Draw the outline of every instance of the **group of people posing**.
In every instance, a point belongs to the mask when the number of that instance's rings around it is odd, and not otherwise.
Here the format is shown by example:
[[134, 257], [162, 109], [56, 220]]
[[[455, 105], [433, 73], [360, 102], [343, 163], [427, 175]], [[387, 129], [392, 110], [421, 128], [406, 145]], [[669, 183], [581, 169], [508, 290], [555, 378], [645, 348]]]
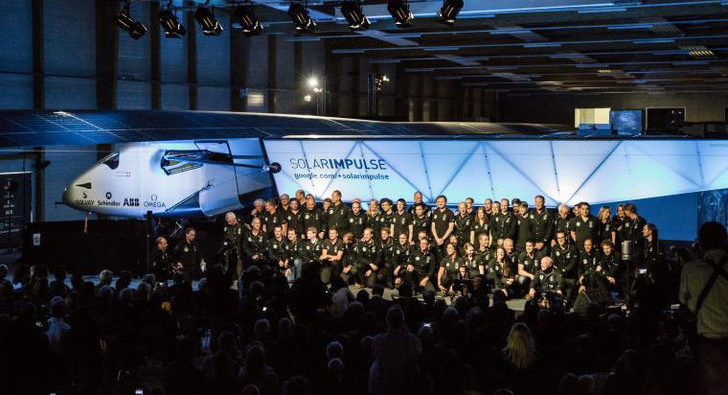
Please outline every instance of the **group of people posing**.
[[[230, 211], [225, 216], [224, 241], [221, 253], [223, 264], [230, 275], [239, 277], [244, 269], [253, 266], [283, 271], [290, 283], [299, 278], [305, 264], [319, 265], [323, 283], [354, 283], [361, 287], [372, 287], [378, 283], [391, 288], [406, 286], [417, 292], [430, 289], [449, 295], [472, 292], [476, 289], [502, 290], [510, 297], [540, 297], [550, 293], [561, 294], [570, 302], [580, 292], [593, 289], [606, 290], [626, 296], [633, 278], [658, 275], [664, 258], [664, 251], [658, 240], [657, 228], [640, 217], [634, 204], [620, 204], [615, 215], [606, 205], [600, 208], [596, 217], [592, 215], [590, 205], [584, 201], [571, 208], [562, 203], [556, 210], [546, 209], [544, 196], [535, 196], [533, 206], [520, 199], [485, 200], [477, 209], [471, 197], [459, 202], [457, 212], [449, 210], [447, 196], [437, 196], [434, 208], [425, 203], [420, 192], [414, 193], [414, 202], [408, 206], [405, 200], [371, 199], [365, 212], [360, 199], [353, 199], [351, 206], [343, 203], [341, 191], [335, 191], [319, 205], [313, 195], [298, 190], [293, 200], [285, 193], [278, 199], [256, 200], [252, 211], [242, 219]], [[195, 232], [191, 227], [171, 255], [166, 252], [166, 239], [158, 238], [155, 268], [157, 272], [182, 270], [190, 280], [199, 269], [203, 254], [194, 242]], [[622, 248], [629, 252], [629, 256], [621, 257]]]

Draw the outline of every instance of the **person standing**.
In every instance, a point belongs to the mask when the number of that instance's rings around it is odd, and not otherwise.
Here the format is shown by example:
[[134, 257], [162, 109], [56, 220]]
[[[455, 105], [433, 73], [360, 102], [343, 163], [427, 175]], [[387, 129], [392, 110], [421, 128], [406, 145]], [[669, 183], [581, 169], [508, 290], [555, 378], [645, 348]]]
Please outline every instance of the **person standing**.
[[554, 214], [545, 207], [545, 198], [541, 195], [537, 195], [534, 200], [535, 202], [535, 208], [531, 210], [529, 217], [531, 222], [535, 250], [542, 255], [548, 255], [551, 244], [551, 240], [553, 236]]
[[728, 238], [725, 226], [717, 222], [706, 222], [699, 228], [697, 245], [699, 259], [685, 264], [682, 269], [679, 294], [679, 300], [696, 316], [698, 340], [695, 344], [696, 364], [693, 375], [691, 388], [695, 393], [708, 394], [723, 394], [728, 386], [728, 302], [728, 264]]
[[[156, 278], [160, 281], [166, 282], [168, 280], [172, 278], [175, 270], [175, 266], [172, 262], [167, 251], [168, 245], [167, 239], [161, 236], [156, 238], [156, 247], [153, 259], [153, 272]], [[0, 277], [0, 283], [2, 280]]]
[[444, 249], [446, 245], [446, 242], [455, 229], [455, 215], [451, 210], [447, 208], [447, 198], [443, 195], [439, 195], [436, 200], [437, 208], [431, 215], [431, 232], [436, 245], [442, 252], [443, 257], [444, 255]]
[[234, 252], [235, 256], [235, 262], [228, 262], [228, 265], [232, 263], [236, 266], [234, 268], [228, 267], [227, 271], [231, 270], [230, 274], [235, 273], [236, 278], [240, 277], [242, 273], [243, 260], [243, 251], [242, 244], [244, 229], [234, 212], [227, 212], [225, 215], [225, 225], [223, 230], [224, 238], [224, 243], [228, 243]]
[[198, 273], [202, 270], [201, 265], [203, 261], [203, 257], [202, 252], [196, 242], [196, 230], [190, 227], [185, 230], [185, 238], [176, 244], [173, 256], [173, 261], [176, 262], [176, 268], [183, 272], [185, 281], [190, 282], [198, 277]]

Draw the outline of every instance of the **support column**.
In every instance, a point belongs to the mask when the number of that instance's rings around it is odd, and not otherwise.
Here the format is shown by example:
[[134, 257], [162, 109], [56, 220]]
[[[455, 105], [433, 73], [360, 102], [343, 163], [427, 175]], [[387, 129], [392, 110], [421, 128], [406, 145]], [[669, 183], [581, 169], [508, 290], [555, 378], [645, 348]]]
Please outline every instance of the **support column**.
[[267, 67], [268, 74], [268, 113], [276, 113], [276, 35], [268, 35], [268, 69]]
[[231, 31], [230, 54], [230, 59], [231, 63], [230, 67], [231, 83], [231, 111], [244, 112], [247, 110], [247, 89], [249, 84], [250, 52], [250, 38], [245, 36], [242, 32], [237, 32]]
[[32, 39], [33, 51], [33, 97], [34, 103], [33, 108], [39, 110], [45, 109], [44, 66], [44, 17], [43, 10], [44, 0], [32, 0], [32, 11], [33, 35]]
[[196, 23], [193, 12], [186, 12], [185, 25], [187, 29], [187, 50], [188, 72], [189, 105], [189, 110], [198, 110], [198, 97], [197, 74], [197, 45], [196, 40], [197, 30]]
[[149, 4], [149, 12], [151, 16], [151, 21], [148, 34], [150, 35], [151, 45], [150, 44], [151, 54], [150, 58], [151, 62], [151, 101], [152, 109], [157, 110], [162, 109], [161, 78], [161, 52], [160, 25], [157, 16], [160, 10], [159, 3], [153, 2]]
[[[116, 109], [116, 96], [118, 65], [118, 29], [112, 20], [120, 10], [120, 4], [101, 0], [97, 0], [95, 4], [96, 6], [96, 24], [96, 59], [97, 81], [96, 89], [97, 109]], [[107, 23], [102, 23], [102, 21], [110, 21]]]

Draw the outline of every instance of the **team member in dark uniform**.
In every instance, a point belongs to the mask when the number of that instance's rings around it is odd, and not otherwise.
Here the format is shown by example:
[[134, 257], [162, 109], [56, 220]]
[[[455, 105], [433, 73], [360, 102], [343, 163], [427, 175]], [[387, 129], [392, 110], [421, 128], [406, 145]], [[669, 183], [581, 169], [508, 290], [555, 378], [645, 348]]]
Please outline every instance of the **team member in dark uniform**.
[[601, 250], [602, 252], [599, 264], [603, 272], [606, 282], [607, 287], [610, 292], [617, 292], [624, 298], [628, 295], [629, 289], [629, 284], [627, 274], [624, 268], [624, 264], [619, 253], [615, 249], [614, 244], [608, 240], [604, 240], [601, 244]]
[[468, 197], [465, 199], [466, 207], [466, 211], [473, 219], [475, 216], [474, 200], [472, 197]]
[[620, 203], [617, 207], [617, 212], [612, 218], [613, 227], [617, 234], [616, 233], [617, 238], [615, 243], [615, 248], [621, 246], [621, 230], [624, 228], [623, 225], [627, 217], [624, 210], [624, 203]]
[[483, 209], [485, 212], [489, 220], [491, 221], [492, 217], [493, 207], [492, 209], [493, 202], [491, 198], [486, 198], [484, 201]]
[[473, 224], [473, 219], [471, 215], [467, 212], [467, 204], [464, 202], [460, 202], [458, 205], [458, 214], [455, 219], [455, 233], [457, 237], [458, 241], [458, 248], [466, 243], [474, 243], [474, 233], [472, 228]]
[[348, 229], [352, 232], [354, 239], [359, 240], [363, 236], [363, 232], [367, 225], [367, 218], [365, 213], [361, 209], [361, 204], [358, 200], [352, 203], [352, 209], [348, 212], [348, 216], [347, 221], [349, 225]]
[[225, 225], [223, 230], [224, 238], [224, 243], [228, 243], [235, 255], [235, 262], [228, 262], [235, 264], [234, 268], [226, 268], [226, 272], [231, 269], [232, 269], [231, 276], [234, 272], [235, 278], [239, 278], [242, 274], [243, 262], [243, 250], [242, 245], [244, 230], [243, 226], [239, 222], [237, 216], [232, 212], [227, 212], [225, 215]]
[[506, 238], [503, 243], [503, 247], [506, 253], [506, 257], [505, 258], [508, 263], [510, 270], [513, 275], [514, 279], [515, 279], [518, 272], [517, 270], [518, 266], [518, 255], [515, 250], [514, 246], [514, 242], [511, 238]]
[[297, 232], [293, 229], [288, 228], [287, 237], [284, 247], [286, 255], [285, 269], [284, 273], [289, 283], [291, 283], [300, 278], [302, 272], [303, 260], [300, 255], [301, 253], [301, 242], [298, 238]]
[[509, 211], [509, 203], [508, 199], [501, 199], [499, 206], [500, 211], [493, 220], [493, 230], [497, 232], [493, 237], [496, 239], [496, 246], [503, 246], [504, 239], [514, 239], [517, 232], [517, 223], [515, 217], [512, 212]]
[[276, 225], [273, 232], [273, 237], [268, 239], [268, 248], [267, 246], [269, 265], [275, 270], [279, 270], [284, 273], [286, 266], [287, 256], [285, 246], [287, 241], [280, 225]]
[[261, 266], [266, 264], [267, 258], [266, 247], [267, 249], [267, 237], [261, 228], [261, 220], [258, 218], [254, 218], [251, 223], [251, 230], [248, 232], [243, 241], [243, 248], [245, 255], [246, 262], [245, 269], [246, 269], [252, 265]]
[[303, 261], [303, 265], [310, 264], [318, 264], [318, 259], [320, 258], [322, 249], [322, 244], [318, 236], [317, 229], [314, 227], [309, 227], [306, 231], [306, 240], [302, 243], [300, 255]]
[[332, 204], [328, 210], [328, 230], [336, 228], [338, 234], [342, 234], [350, 230], [348, 220], [350, 211], [349, 207], [342, 202], [341, 198], [342, 196], [339, 190], [333, 191], [331, 196]]
[[477, 254], [475, 249], [473, 245], [469, 243], [465, 243], [463, 248], [464, 254], [462, 258], [463, 264], [464, 269], [465, 267], [465, 275], [461, 276], [463, 280], [471, 281], [480, 275], [485, 274], [485, 270], [486, 262], [483, 262]]
[[541, 195], [537, 195], [535, 198], [535, 208], [531, 210], [529, 217], [533, 234], [532, 236], [535, 243], [534, 246], [537, 252], [543, 255], [548, 255], [553, 235], [554, 219], [554, 214], [545, 207], [545, 198]]
[[391, 233], [391, 227], [393, 222], [393, 218], [394, 214], [392, 202], [389, 198], [384, 198], [380, 200], [380, 204], [382, 211], [379, 217], [379, 233], [372, 234], [376, 240], [380, 237], [381, 233], [381, 229], [386, 228], [390, 228], [390, 235]]
[[418, 191], [417, 190], [414, 194], [414, 201], [412, 205], [407, 210], [410, 215], [414, 215], [415, 213], [415, 209], [417, 204], [422, 204], [423, 208], [423, 214], [429, 217], [430, 213], [431, 213], [431, 209], [428, 205], [424, 203], [422, 193]]
[[458, 247], [450, 242], [446, 247], [446, 255], [440, 263], [437, 278], [438, 289], [443, 295], [452, 294], [460, 291], [461, 282], [460, 279], [460, 269], [463, 265], [462, 259], [458, 256]]
[[412, 241], [413, 235], [413, 227], [411, 218], [411, 215], [406, 212], [405, 207], [406, 203], [404, 199], [398, 199], [396, 203], [396, 212], [394, 212], [391, 218], [391, 234], [393, 237], [402, 233], [406, 233], [408, 235], [408, 239]]
[[399, 287], [405, 279], [404, 275], [406, 271], [409, 256], [411, 252], [411, 248], [410, 243], [406, 234], [403, 233], [398, 236], [398, 241], [393, 249], [394, 262], [395, 262], [393, 273], [395, 283], [395, 287]]
[[324, 284], [330, 284], [336, 277], [340, 276], [344, 249], [342, 241], [338, 237], [338, 231], [334, 228], [329, 228], [329, 236], [327, 240], [323, 241], [320, 259], [322, 267], [321, 274], [321, 279]]
[[515, 247], [517, 252], [521, 254], [525, 249], [526, 242], [533, 239], [533, 223], [528, 211], [528, 204], [525, 202], [521, 202], [518, 207], [518, 215], [516, 215], [517, 230]]
[[579, 216], [572, 218], [570, 222], [570, 235], [576, 246], [581, 251], [583, 248], [584, 241], [588, 239], [592, 240], [596, 240], [599, 227], [598, 221], [595, 217], [591, 216], [589, 209], [590, 209], [589, 204], [585, 202], [578, 203], [579, 212]]
[[315, 201], [314, 196], [309, 194], [306, 198], [306, 207], [303, 211], [303, 221], [302, 226], [304, 231], [307, 232], [309, 228], [313, 228], [320, 229], [322, 222], [322, 214], [320, 209], [316, 205]]
[[574, 291], [576, 290], [578, 275], [578, 251], [573, 245], [567, 243], [567, 235], [563, 232], [556, 232], [556, 245], [551, 248], [551, 257], [554, 265], [560, 272], [563, 279], [567, 301], [572, 301], [574, 296]]
[[[571, 218], [567, 204], [560, 204], [557, 209], [557, 214], [554, 219], [554, 237], [551, 242], [552, 247], [557, 244], [556, 235], [557, 233], [561, 232], [568, 236], [566, 237], [570, 239], [570, 227], [569, 227]], [[554, 260], [554, 265], [558, 268], [556, 263]], [[567, 239], [567, 244], [569, 241]]]
[[281, 194], [279, 198], [280, 204], [279, 208], [286, 214], [287, 212], [290, 208], [290, 196], [287, 194]]
[[356, 279], [357, 285], [361, 288], [367, 286], [371, 288], [376, 284], [381, 257], [381, 253], [379, 247], [373, 238], [372, 228], [365, 228], [363, 238], [355, 244], [354, 249], [355, 264], [353, 265], [352, 272]]
[[382, 228], [380, 238], [378, 242], [380, 254], [380, 269], [378, 273], [378, 281], [382, 284], [391, 288], [394, 288], [394, 271], [397, 265], [395, 254], [396, 245], [394, 240], [391, 236], [390, 228]]
[[324, 239], [327, 237], [329, 226], [329, 211], [332, 205], [332, 200], [329, 198], [325, 198], [322, 204], [321, 215], [321, 227], [319, 230], [319, 238]]
[[627, 203], [624, 207], [625, 217], [621, 229], [618, 229], [621, 242], [630, 241], [633, 243], [633, 253], [634, 257], [632, 267], [628, 269], [631, 274], [636, 274], [638, 267], [642, 264], [644, 253], [644, 242], [643, 229], [646, 222], [642, 217], [637, 214], [637, 209], [635, 205], [631, 203]]
[[153, 258], [153, 273], [158, 281], [166, 282], [168, 280], [172, 278], [175, 270], [175, 266], [169, 256], [167, 251], [168, 245], [167, 239], [161, 236], [156, 238], [156, 247]]
[[258, 198], [253, 203], [254, 207], [245, 219], [245, 224], [248, 229], [250, 229], [250, 225], [252, 222], [253, 218], [258, 218], [262, 219], [262, 217], [265, 211], [265, 200]]
[[295, 196], [295, 200], [299, 201], [299, 206], [302, 210], [306, 205], [306, 194], [304, 190], [300, 189], [296, 191]]
[[477, 209], [472, 228], [473, 228], [474, 242], [473, 244], [476, 249], [479, 247], [479, 243], [480, 235], [483, 234], [490, 236], [490, 225], [489, 218], [484, 208], [482, 207]]
[[411, 218], [412, 226], [412, 239], [407, 241], [413, 246], [418, 240], [418, 236], [420, 232], [425, 231], [429, 235], [431, 231], [430, 216], [425, 213], [424, 204], [418, 203], [414, 205], [414, 213]]
[[[371, 228], [374, 234], [379, 235], [381, 230], [381, 213], [379, 209], [379, 201], [376, 199], [371, 199], [369, 203], [368, 209], [366, 213], [367, 219], [367, 223], [366, 227]], [[357, 241], [361, 239], [362, 238], [357, 238]]]
[[437, 208], [431, 215], [431, 232], [436, 246], [443, 252], [446, 246], [446, 242], [455, 229], [455, 215], [451, 210], [446, 207], [447, 199], [444, 195], [441, 195], [436, 198]]
[[540, 263], [540, 269], [534, 277], [529, 294], [532, 299], [538, 296], [536, 295], [552, 292], [559, 294], [563, 294], [564, 286], [563, 280], [558, 270], [553, 267], [553, 263], [551, 257], [547, 256], [542, 256]]
[[[483, 269], [487, 269], [487, 265], [492, 259], [494, 250], [490, 246], [490, 237], [486, 234], [483, 233], [479, 235], [478, 246], [476, 253], [481, 262]], [[479, 274], [485, 274], [485, 270], [481, 270]]]
[[173, 261], [177, 263], [177, 269], [183, 272], [185, 281], [190, 282], [194, 279], [196, 279], [201, 269], [201, 264], [203, 261], [203, 255], [195, 240], [196, 236], [196, 232], [194, 228], [190, 227], [185, 230], [185, 238], [176, 244], [173, 256]]
[[599, 289], [606, 289], [602, 268], [599, 264], [601, 260], [599, 252], [593, 247], [593, 243], [591, 239], [584, 240], [583, 248], [580, 252], [579, 257], [579, 291], [580, 293], [586, 290]]
[[487, 280], [492, 283], [492, 290], [502, 290], [508, 297], [514, 294], [513, 289], [515, 282], [514, 273], [515, 271], [506, 260], [506, 250], [502, 247], [496, 247], [495, 258], [488, 264], [487, 273]]
[[616, 227], [613, 226], [613, 222], [611, 218], [611, 209], [607, 206], [602, 206], [597, 217], [599, 225], [598, 234], [598, 239], [599, 243], [606, 240], [616, 243]]
[[665, 261], [665, 255], [664, 246], [659, 241], [657, 227], [653, 224], [646, 224], [643, 226], [644, 246], [644, 257], [640, 268], [647, 269], [647, 273], [653, 276], [654, 280], [661, 280], [664, 276], [666, 272]]
[[291, 200], [289, 209], [284, 213], [286, 214], [287, 230], [291, 229], [295, 230], [297, 235], [303, 234], [303, 211], [300, 206], [298, 200]]
[[536, 273], [539, 268], [539, 263], [540, 255], [535, 250], [534, 244], [533, 240], [528, 240], [525, 244], [524, 251], [519, 254], [518, 261], [518, 272], [517, 283], [519, 287], [519, 294], [524, 295], [528, 292], [530, 284], [533, 280]]
[[410, 254], [408, 264], [406, 268], [405, 278], [413, 287], [416, 291], [421, 292], [428, 290], [435, 291], [434, 283], [437, 267], [436, 258], [431, 249], [429, 241], [426, 237], [419, 240], [419, 246]]

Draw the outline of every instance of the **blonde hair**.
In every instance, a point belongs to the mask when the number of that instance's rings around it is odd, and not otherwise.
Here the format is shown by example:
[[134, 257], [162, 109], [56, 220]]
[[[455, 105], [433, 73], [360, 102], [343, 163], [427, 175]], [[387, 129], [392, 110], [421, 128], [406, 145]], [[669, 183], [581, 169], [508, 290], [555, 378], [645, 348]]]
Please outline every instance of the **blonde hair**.
[[606, 219], [608, 220], [611, 215], [611, 209], [607, 206], [602, 206], [599, 211], [598, 217], [600, 221], [604, 222], [605, 218], [604, 219], [606, 213]]
[[523, 323], [518, 322], [512, 326], [507, 338], [507, 344], [503, 351], [506, 360], [511, 364], [520, 369], [527, 369], [534, 365], [536, 360], [535, 341], [529, 328]]
[[[485, 211], [484, 207], [479, 207], [476, 213], [475, 222], [481, 224], [485, 224], [489, 223], [489, 219], [486, 212]], [[481, 222], [480, 218], [484, 219]], [[482, 212], [482, 217], [481, 215]]]

